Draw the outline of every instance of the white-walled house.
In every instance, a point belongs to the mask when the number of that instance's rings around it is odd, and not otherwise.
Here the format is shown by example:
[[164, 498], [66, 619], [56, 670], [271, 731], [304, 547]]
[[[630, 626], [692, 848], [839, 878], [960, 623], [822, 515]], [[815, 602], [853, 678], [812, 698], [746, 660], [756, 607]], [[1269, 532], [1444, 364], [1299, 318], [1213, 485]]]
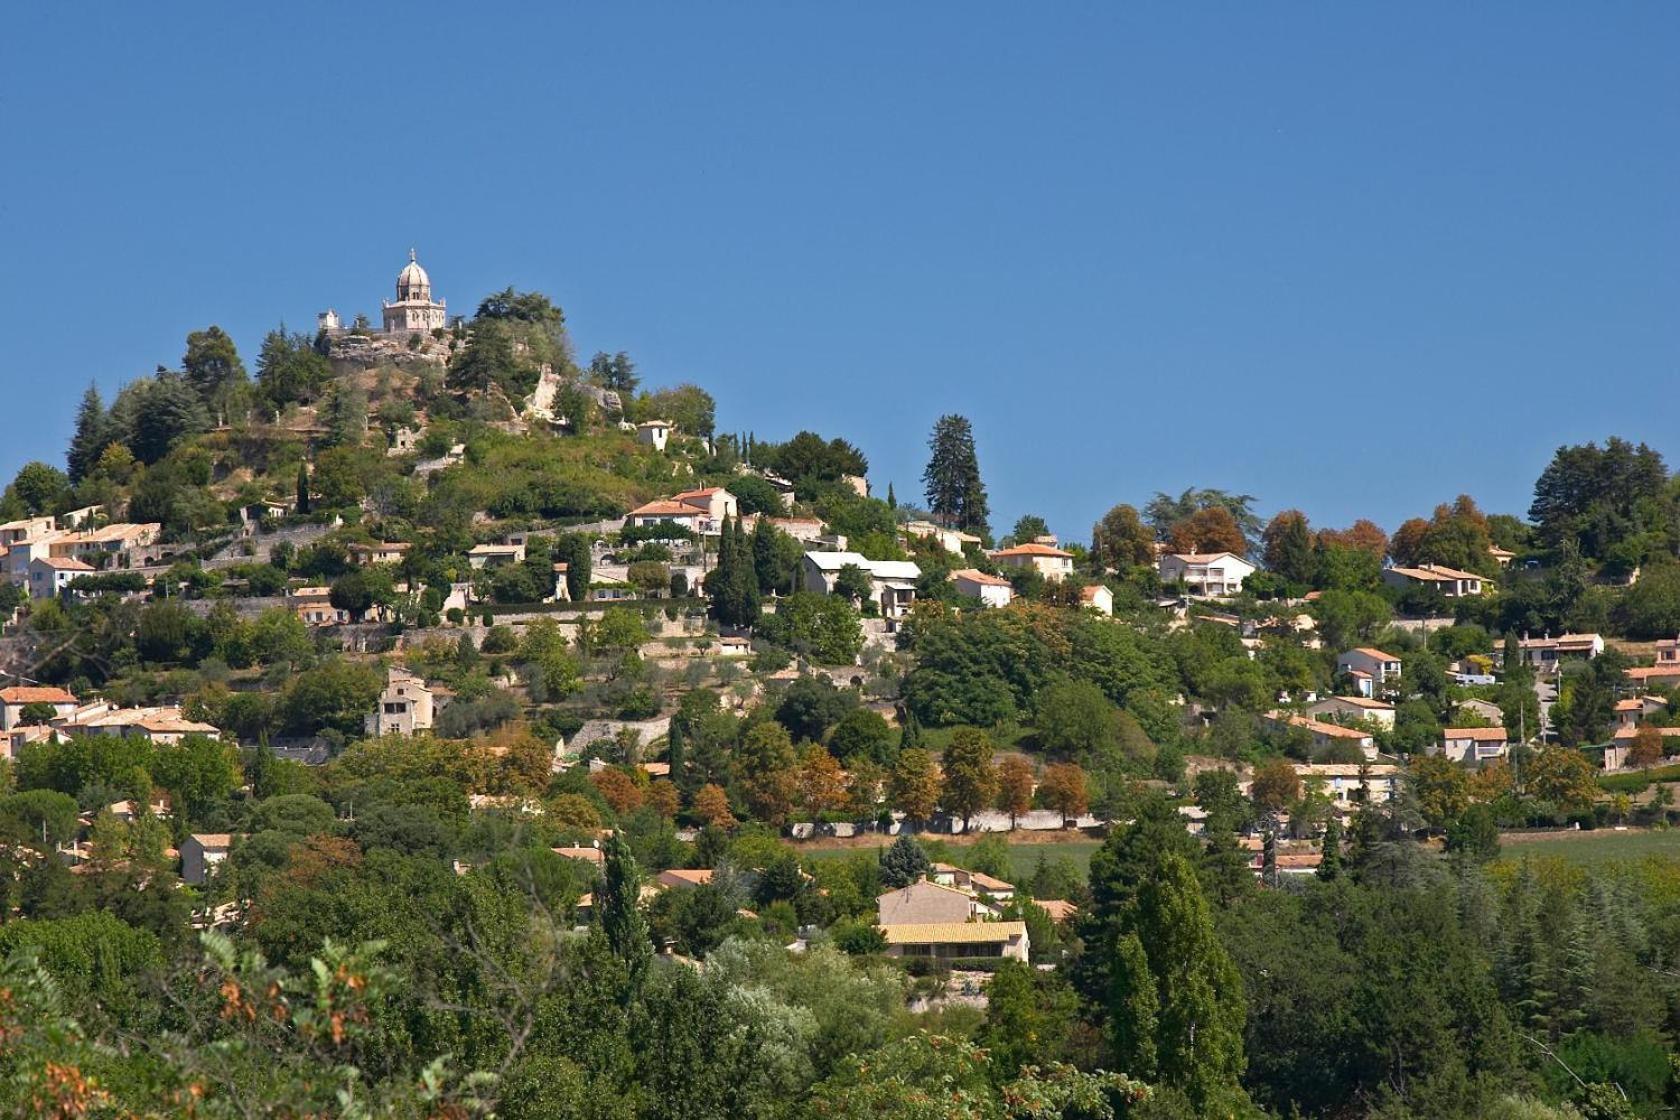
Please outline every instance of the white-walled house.
[[1389, 682], [1400, 678], [1402, 669], [1401, 660], [1396, 656], [1372, 647], [1358, 647], [1338, 655], [1336, 665], [1338, 673], [1346, 673], [1354, 678], [1363, 696], [1374, 697]]
[[636, 436], [639, 443], [651, 446], [658, 452], [664, 452], [672, 429], [670, 421], [655, 419], [651, 419], [639, 423], [636, 428]]
[[526, 546], [522, 544], [480, 544], [469, 549], [467, 554], [469, 565], [475, 569], [492, 569], [522, 563], [526, 557]]
[[55, 598], [63, 594], [78, 576], [94, 574], [96, 570], [89, 563], [70, 557], [49, 557], [30, 559], [28, 566], [28, 591], [31, 598], [36, 599]]
[[1240, 593], [1244, 581], [1258, 570], [1256, 566], [1230, 552], [1207, 553], [1165, 553], [1158, 562], [1159, 577], [1164, 585], [1184, 584], [1190, 595], [1201, 597], [1222, 597]]
[[1399, 789], [1400, 768], [1391, 764], [1295, 764], [1295, 770], [1303, 785], [1315, 784], [1327, 795], [1338, 810], [1345, 813], [1364, 803], [1379, 804], [1391, 800]]
[[1385, 584], [1403, 589], [1410, 586], [1426, 586], [1436, 588], [1445, 598], [1457, 598], [1483, 594], [1486, 578], [1477, 573], [1463, 571], [1436, 564], [1424, 564], [1416, 567], [1397, 566], [1384, 569], [1382, 574]]
[[703, 518], [701, 511], [692, 506], [675, 501], [663, 500], [648, 503], [629, 512], [626, 517], [626, 528], [642, 528], [654, 526], [664, 522], [669, 522], [681, 529], [694, 533], [707, 531], [701, 525]]
[[67, 718], [75, 712], [78, 702], [75, 696], [62, 688], [47, 686], [14, 686], [0, 690], [0, 730], [9, 731], [18, 726], [25, 708], [32, 704], [45, 704], [52, 707], [55, 719]]
[[1105, 616], [1112, 617], [1114, 599], [1112, 590], [1104, 584], [1092, 584], [1080, 589], [1079, 598], [1082, 605], [1095, 610]]
[[901, 525], [900, 532], [906, 537], [932, 540], [946, 551], [956, 555], [962, 555], [967, 547], [978, 547], [983, 543], [981, 538], [973, 534], [925, 520], [913, 520]]
[[849, 566], [855, 566], [869, 576], [872, 588], [871, 598], [877, 605], [882, 617], [892, 619], [900, 618], [907, 612], [915, 596], [915, 585], [921, 574], [919, 566], [909, 561], [873, 561], [855, 552], [805, 552], [801, 573], [802, 588], [831, 595], [841, 571]]
[[1073, 573], [1073, 558], [1071, 553], [1045, 544], [1031, 542], [992, 552], [989, 557], [1001, 567], [1019, 570], [1034, 570], [1046, 580], [1059, 581], [1067, 578]]
[[1447, 728], [1443, 730], [1441, 743], [1429, 753], [1441, 753], [1451, 761], [1472, 766], [1506, 757], [1509, 753], [1508, 736], [1503, 727], [1476, 727], [1472, 728]]
[[691, 506], [701, 511], [706, 518], [720, 525], [725, 517], [734, 518], [739, 516], [738, 500], [731, 492], [721, 487], [709, 487], [677, 493], [671, 500]]
[[1394, 705], [1385, 701], [1364, 697], [1333, 696], [1314, 703], [1305, 709], [1307, 714], [1335, 722], [1354, 722], [1368, 720], [1386, 729], [1393, 729], [1397, 712]]
[[961, 569], [950, 572], [949, 578], [960, 595], [979, 599], [983, 606], [999, 608], [1008, 606], [1014, 596], [1013, 588], [1008, 580], [973, 569]]
[[[1525, 663], [1543, 672], [1554, 673], [1560, 671], [1562, 662], [1572, 659], [1593, 659], [1604, 652], [1605, 644], [1602, 636], [1595, 633], [1567, 633], [1554, 637], [1530, 638], [1525, 635], [1518, 643], [1520, 655]], [[1659, 644], [1659, 659], [1662, 652]]]

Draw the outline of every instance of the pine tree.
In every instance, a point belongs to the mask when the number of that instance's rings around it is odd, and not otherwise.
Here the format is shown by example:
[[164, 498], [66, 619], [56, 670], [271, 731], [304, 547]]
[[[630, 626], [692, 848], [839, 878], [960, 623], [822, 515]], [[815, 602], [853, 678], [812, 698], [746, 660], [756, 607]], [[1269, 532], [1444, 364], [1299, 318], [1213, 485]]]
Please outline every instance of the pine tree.
[[939, 417], [929, 441], [930, 459], [924, 472], [925, 495], [930, 510], [946, 524], [967, 531], [982, 533], [988, 532], [988, 500], [979, 470], [972, 426], [964, 416], [952, 414]]
[[641, 874], [634, 856], [620, 833], [615, 832], [608, 840], [604, 852], [604, 865], [600, 887], [595, 893], [595, 908], [601, 929], [614, 956], [622, 963], [628, 975], [626, 1002], [634, 999], [652, 959], [652, 944], [648, 925], [640, 909]]
[[84, 394], [78, 410], [75, 432], [67, 452], [67, 473], [71, 483], [78, 483], [92, 472], [104, 450], [114, 439], [114, 429], [109, 415], [104, 408], [101, 396], [96, 386], [90, 383]]
[[310, 481], [307, 463], [303, 462], [299, 466], [296, 484], [296, 512], [301, 515], [309, 514], [311, 510], [309, 487]]
[[890, 889], [897, 889], [908, 886], [927, 874], [931, 869], [931, 863], [924, 849], [909, 833], [902, 833], [891, 847], [884, 850], [879, 857], [881, 883]]
[[1248, 853], [1238, 844], [1235, 831], [1226, 812], [1209, 814], [1201, 834], [1205, 843], [1200, 862], [1200, 878], [1211, 899], [1223, 907], [1248, 893], [1253, 888], [1253, 876], [1250, 870]]

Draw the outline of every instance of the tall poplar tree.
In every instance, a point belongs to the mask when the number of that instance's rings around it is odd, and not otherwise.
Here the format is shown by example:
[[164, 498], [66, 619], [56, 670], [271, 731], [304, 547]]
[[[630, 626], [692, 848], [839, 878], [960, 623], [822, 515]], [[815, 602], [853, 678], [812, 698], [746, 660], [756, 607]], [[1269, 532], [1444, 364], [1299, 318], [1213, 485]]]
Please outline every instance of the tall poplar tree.
[[925, 496], [930, 510], [946, 524], [965, 531], [984, 533], [988, 531], [988, 500], [979, 469], [972, 426], [967, 418], [953, 413], [938, 418], [929, 441], [930, 459], [924, 471]]
[[627, 998], [633, 999], [652, 961], [652, 944], [648, 925], [639, 907], [642, 878], [637, 861], [620, 833], [615, 832], [608, 840], [604, 850], [603, 871], [600, 887], [595, 893], [595, 908], [601, 930], [613, 954], [624, 966], [628, 975]]
[[[1119, 1050], [1136, 1060], [1144, 1060], [1152, 1038], [1157, 1080], [1184, 1092], [1199, 1108], [1241, 1094], [1238, 1082], [1245, 1066], [1243, 1038], [1247, 1010], [1240, 975], [1214, 929], [1208, 903], [1188, 860], [1167, 851], [1139, 892], [1129, 927], [1116, 942], [1110, 993], [1111, 1034]], [[1145, 972], [1138, 960], [1133, 944], [1141, 945], [1148, 965]]]

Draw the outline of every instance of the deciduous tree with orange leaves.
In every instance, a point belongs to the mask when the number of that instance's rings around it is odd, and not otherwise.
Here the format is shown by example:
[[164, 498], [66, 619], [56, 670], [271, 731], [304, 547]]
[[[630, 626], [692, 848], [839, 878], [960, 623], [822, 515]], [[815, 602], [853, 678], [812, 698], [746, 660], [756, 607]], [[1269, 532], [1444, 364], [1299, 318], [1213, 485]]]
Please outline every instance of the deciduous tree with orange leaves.
[[1090, 807], [1086, 773], [1078, 764], [1069, 762], [1051, 764], [1045, 769], [1039, 788], [1039, 797], [1045, 806], [1058, 812], [1062, 817], [1065, 825], [1067, 818], [1080, 816]]
[[1031, 763], [1021, 755], [1011, 754], [1004, 759], [997, 768], [998, 788], [996, 803], [997, 810], [1009, 814], [1012, 826], [1019, 817], [1030, 809], [1034, 790], [1034, 773]]

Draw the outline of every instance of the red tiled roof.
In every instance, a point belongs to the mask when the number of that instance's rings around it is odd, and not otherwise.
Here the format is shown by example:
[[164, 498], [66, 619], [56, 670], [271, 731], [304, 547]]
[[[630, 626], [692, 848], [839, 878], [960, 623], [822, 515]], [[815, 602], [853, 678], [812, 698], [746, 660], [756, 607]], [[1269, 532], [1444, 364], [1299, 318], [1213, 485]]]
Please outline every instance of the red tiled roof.
[[77, 702], [75, 696], [62, 688], [29, 686], [15, 686], [0, 690], [0, 703], [12, 705], [26, 705], [32, 703], [44, 703], [53, 704], [66, 703], [73, 704]]
[[1032, 542], [997, 551], [991, 554], [995, 557], [1035, 556], [1057, 558], [1072, 558], [1071, 553], [1050, 546]]

